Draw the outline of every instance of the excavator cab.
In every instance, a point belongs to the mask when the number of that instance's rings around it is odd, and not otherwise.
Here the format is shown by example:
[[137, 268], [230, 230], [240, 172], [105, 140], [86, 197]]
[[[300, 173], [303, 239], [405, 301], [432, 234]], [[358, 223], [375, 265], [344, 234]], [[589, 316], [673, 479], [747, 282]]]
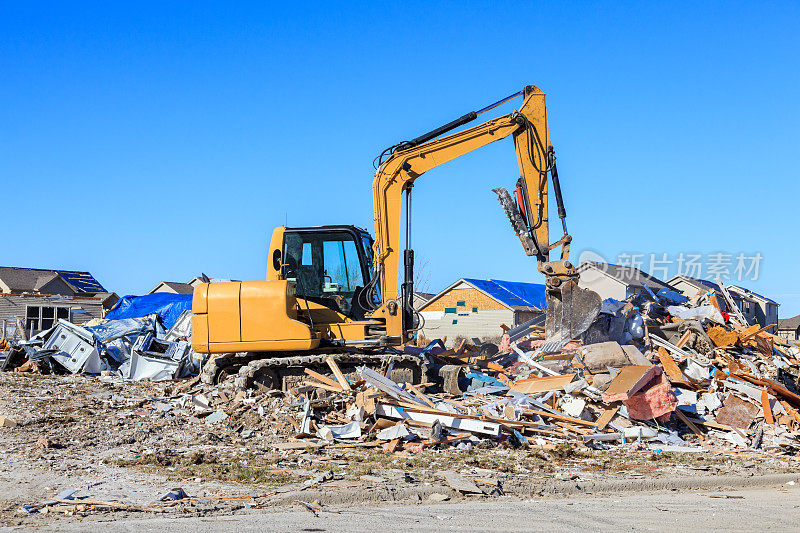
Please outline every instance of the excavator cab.
[[295, 284], [295, 293], [297, 297], [323, 306], [354, 320], [362, 320], [368, 308], [376, 303], [374, 293], [368, 297], [364, 291], [372, 279], [372, 249], [373, 239], [367, 231], [354, 226], [337, 225], [299, 228], [282, 228], [283, 242], [281, 252], [280, 277]]

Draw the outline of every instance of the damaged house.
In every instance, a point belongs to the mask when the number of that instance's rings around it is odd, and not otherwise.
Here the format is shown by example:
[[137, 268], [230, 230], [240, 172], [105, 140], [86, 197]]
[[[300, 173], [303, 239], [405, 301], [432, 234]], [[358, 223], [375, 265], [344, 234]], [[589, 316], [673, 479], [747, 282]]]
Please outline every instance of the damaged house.
[[579, 287], [592, 290], [600, 295], [602, 299], [610, 298], [621, 301], [636, 295], [647, 296], [649, 291], [656, 293], [663, 289], [676, 290], [671, 285], [634, 267], [590, 261], [585, 261], [578, 266], [577, 270], [580, 276]]
[[148, 292], [148, 294], [152, 294], [161, 292], [166, 293], [189, 295], [193, 294], [194, 289], [199, 285], [205, 282], [203, 277], [197, 276], [185, 283], [170, 281], [161, 281], [158, 285]]
[[[741, 312], [749, 324], [758, 324], [762, 327], [778, 324], [778, 308], [780, 304], [766, 297], [739, 286], [730, 285], [726, 288], [736, 306]], [[715, 295], [718, 303], [722, 311], [730, 312], [720, 286], [716, 283], [708, 280], [695, 278], [684, 275], [679, 275], [670, 279], [668, 283], [672, 285], [687, 297], [692, 298], [699, 293], [709, 292]]]
[[447, 344], [452, 345], [458, 337], [470, 339], [477, 338], [485, 341], [499, 338], [503, 332], [501, 324], [512, 327], [544, 314], [546, 308], [545, 297], [545, 285], [539, 284], [507, 281], [491, 279], [486, 280], [462, 278], [429, 299], [418, 309], [424, 322], [421, 332], [425, 337], [430, 339], [447, 337]]
[[107, 291], [89, 272], [11, 267], [0, 267], [0, 325], [3, 329], [0, 337], [24, 336], [29, 337], [41, 331], [52, 328], [59, 318], [77, 324], [82, 324], [94, 318], [101, 318], [115, 305], [119, 298], [115, 293]]
[[778, 335], [788, 340], [795, 341], [800, 340], [800, 314], [790, 318], [778, 320]]

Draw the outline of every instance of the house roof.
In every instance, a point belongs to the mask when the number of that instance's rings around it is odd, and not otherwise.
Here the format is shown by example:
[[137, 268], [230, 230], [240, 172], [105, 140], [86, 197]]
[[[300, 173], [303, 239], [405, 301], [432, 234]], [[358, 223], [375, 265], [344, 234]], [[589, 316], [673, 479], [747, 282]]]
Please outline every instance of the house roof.
[[778, 330], [795, 330], [800, 328], [800, 314], [790, 318], [784, 319], [778, 319]]
[[107, 292], [103, 287], [89, 272], [62, 270], [55, 270], [12, 267], [0, 267], [0, 280], [13, 291], [37, 291], [58, 276], [78, 293], [90, 293]]
[[[722, 294], [721, 288], [718, 284], [708, 280], [696, 278], [684, 275], [677, 275], [669, 280], [668, 283], [675, 283], [678, 281], [684, 281], [691, 284], [699, 289], [703, 288], [710, 289], [719, 293]], [[734, 286], [727, 286], [728, 291], [735, 300], [749, 301], [753, 302], [755, 301], [743, 292], [742, 288]]]
[[514, 311], [536, 311], [541, 312], [546, 309], [545, 285], [539, 284], [489, 279], [461, 278], [428, 300], [420, 309], [421, 310], [460, 283], [464, 282]]
[[671, 285], [634, 267], [590, 261], [585, 261], [579, 265], [578, 272], [583, 272], [589, 268], [593, 268], [617, 280], [626, 285], [633, 286], [642, 286], [646, 285], [651, 288], [655, 287], [658, 289], [666, 288], [672, 290], [676, 290]]
[[180, 294], [187, 295], [193, 294], [194, 290], [194, 286], [188, 283], [175, 282], [163, 281], [154, 288], [147, 294], [151, 294], [157, 291], [162, 285], [167, 287], [174, 291], [176, 294]]
[[737, 291], [746, 295], [750, 297], [754, 297], [761, 300], [765, 302], [771, 303], [775, 305], [780, 305], [779, 303], [767, 297], [753, 291], [749, 289], [739, 286], [732, 286]]
[[435, 294], [416, 291], [415, 290], [414, 295], [426, 301], [429, 300], [435, 296], [437, 295]]

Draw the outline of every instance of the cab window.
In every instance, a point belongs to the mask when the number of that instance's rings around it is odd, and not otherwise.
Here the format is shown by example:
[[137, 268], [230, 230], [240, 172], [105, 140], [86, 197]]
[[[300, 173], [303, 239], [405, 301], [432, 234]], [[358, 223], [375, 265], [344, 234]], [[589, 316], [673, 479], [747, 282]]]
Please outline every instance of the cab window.
[[351, 234], [344, 232], [304, 232], [288, 233], [284, 237], [285, 279], [296, 282], [296, 294], [300, 297], [308, 298], [347, 315], [351, 312], [354, 296], [365, 284], [365, 277], [363, 273], [356, 242]]

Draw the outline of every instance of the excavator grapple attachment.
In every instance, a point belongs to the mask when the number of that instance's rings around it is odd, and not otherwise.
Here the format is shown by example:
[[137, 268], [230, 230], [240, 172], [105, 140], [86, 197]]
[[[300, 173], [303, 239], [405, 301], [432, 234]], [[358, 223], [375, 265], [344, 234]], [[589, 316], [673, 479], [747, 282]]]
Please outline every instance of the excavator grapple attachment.
[[546, 305], [545, 342], [542, 347], [543, 353], [557, 352], [570, 341], [586, 331], [599, 313], [602, 305], [601, 297], [593, 291], [578, 287], [576, 279], [571, 279], [554, 288], [549, 287], [546, 291]]
[[[540, 252], [542, 243], [537, 243], [520, 211], [520, 207], [504, 187], [493, 188], [512, 226], [514, 232], [520, 240], [527, 255], [536, 256], [543, 268], [541, 270], [547, 278], [546, 301], [547, 306], [545, 331], [546, 339], [542, 348], [543, 352], [555, 352], [587, 330], [601, 309], [602, 301], [598, 294], [590, 290], [579, 288], [577, 284], [577, 274], [574, 267], [565, 260], [554, 262], [547, 262], [543, 259], [549, 251], [549, 247]], [[570, 239], [567, 234], [563, 241], [567, 247]]]

